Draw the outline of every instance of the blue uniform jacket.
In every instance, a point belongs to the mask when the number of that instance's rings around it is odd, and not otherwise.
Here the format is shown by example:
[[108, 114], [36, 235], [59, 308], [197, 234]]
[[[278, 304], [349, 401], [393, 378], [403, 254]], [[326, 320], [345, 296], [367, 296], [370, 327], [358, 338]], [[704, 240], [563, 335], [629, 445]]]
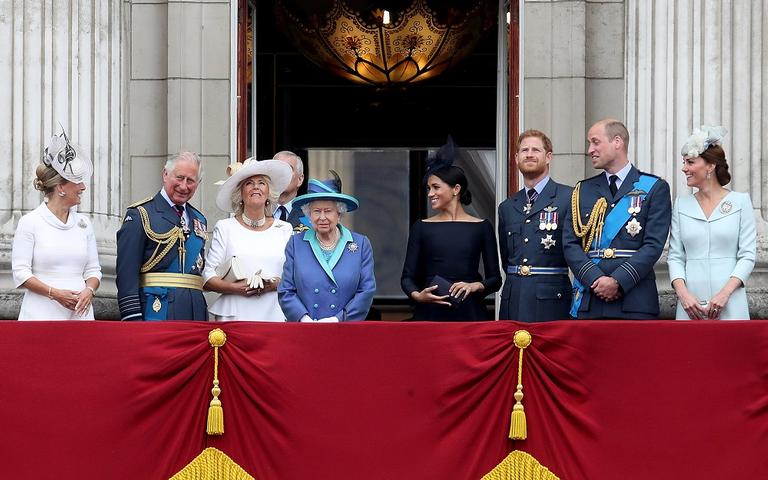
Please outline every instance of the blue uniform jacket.
[[[129, 207], [117, 235], [116, 280], [120, 313], [123, 320], [207, 320], [207, 307], [202, 292], [196, 289], [165, 287], [140, 288], [140, 268], [153, 254], [158, 244], [148, 238], [143, 227], [138, 205], [146, 210], [152, 230], [158, 234], [162, 234], [180, 225], [180, 219], [178, 215], [159, 192], [152, 198]], [[200, 275], [204, 266], [204, 248], [207, 237], [207, 224], [203, 214], [187, 203], [187, 213], [190, 219], [189, 234], [185, 242], [186, 254], [183, 272], [179, 265], [178, 242], [174, 245], [162, 259], [149, 271]], [[153, 307], [157, 298], [161, 307], [156, 311]]]
[[[641, 211], [635, 217], [642, 228], [634, 237], [628, 231], [625, 223], [610, 245], [612, 249], [638, 250], [628, 258], [603, 259], [595, 265], [584, 251], [580, 239], [574, 233], [571, 215], [578, 212], [570, 212], [566, 221], [566, 228], [563, 236], [565, 257], [572, 272], [585, 287], [584, 296], [578, 311], [578, 318], [633, 319], [652, 319], [659, 316], [659, 301], [653, 267], [661, 255], [669, 233], [671, 218], [671, 202], [669, 184], [660, 178], [651, 188], [641, 206]], [[582, 181], [580, 191], [580, 213], [582, 222], [586, 223], [596, 201], [603, 196], [608, 202], [606, 218], [618, 200], [634, 189], [633, 183], [639, 180], [641, 172], [633, 166], [619, 189], [615, 198], [611, 195], [605, 173]], [[607, 303], [591, 293], [589, 286], [603, 274], [617, 279], [622, 291], [621, 298]]]
[[[536, 267], [551, 267], [568, 268], [563, 253], [562, 231], [567, 227], [565, 222], [567, 214], [570, 210], [572, 187], [557, 183], [550, 178], [528, 214], [524, 210], [528, 200], [524, 188], [499, 205], [498, 232], [503, 272], [507, 272], [507, 267], [525, 265]], [[507, 273], [500, 300], [500, 319], [528, 322], [569, 319], [569, 310], [571, 298], [571, 285], [568, 275], [539, 275], [523, 276]], [[546, 208], [557, 215], [556, 229], [547, 230], [540, 227], [543, 214], [546, 219]]]
[[293, 235], [287, 244], [282, 280], [278, 288], [278, 294], [280, 305], [288, 321], [299, 321], [305, 314], [314, 319], [336, 317], [341, 321], [365, 320], [370, 308], [376, 288], [373, 253], [370, 242], [367, 237], [340, 226], [341, 230], [341, 237], [329, 264], [326, 265], [313, 229]]

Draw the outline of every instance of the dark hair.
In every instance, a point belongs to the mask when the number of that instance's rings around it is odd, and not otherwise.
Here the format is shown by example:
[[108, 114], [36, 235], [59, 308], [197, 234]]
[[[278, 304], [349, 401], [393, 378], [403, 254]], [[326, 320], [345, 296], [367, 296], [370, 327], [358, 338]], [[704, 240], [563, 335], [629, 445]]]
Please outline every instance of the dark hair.
[[460, 186], [459, 201], [465, 205], [469, 205], [473, 199], [470, 191], [469, 191], [467, 178], [464, 172], [461, 168], [454, 166], [447, 166], [431, 172], [431, 174], [436, 176], [451, 187], [458, 185]]
[[700, 155], [706, 162], [715, 166], [715, 174], [719, 184], [724, 186], [731, 182], [731, 177], [725, 153], [722, 147], [718, 145], [711, 145]]

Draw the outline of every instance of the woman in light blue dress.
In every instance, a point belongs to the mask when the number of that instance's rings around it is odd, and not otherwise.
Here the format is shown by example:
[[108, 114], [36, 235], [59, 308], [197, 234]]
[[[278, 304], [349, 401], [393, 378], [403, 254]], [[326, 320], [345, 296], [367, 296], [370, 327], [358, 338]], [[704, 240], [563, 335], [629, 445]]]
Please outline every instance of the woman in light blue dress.
[[726, 132], [725, 128], [704, 126], [695, 130], [682, 149], [683, 168], [688, 186], [698, 189], [695, 194], [678, 198], [672, 211], [671, 234], [668, 263], [671, 281], [678, 298], [676, 319], [705, 319], [742, 320], [750, 318], [745, 286], [754, 266], [756, 253], [756, 227], [752, 203], [749, 194], [731, 191], [725, 188], [731, 178], [723, 149], [719, 144]]

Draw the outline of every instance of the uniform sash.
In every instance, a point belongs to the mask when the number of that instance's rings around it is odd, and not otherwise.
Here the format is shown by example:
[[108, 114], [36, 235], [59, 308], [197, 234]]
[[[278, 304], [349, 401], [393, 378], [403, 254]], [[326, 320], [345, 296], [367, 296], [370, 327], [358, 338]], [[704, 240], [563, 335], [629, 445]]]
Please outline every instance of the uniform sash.
[[[629, 208], [631, 200], [629, 195], [624, 195], [616, 204], [616, 205], [606, 217], [600, 241], [596, 246], [597, 249], [604, 249], [609, 247], [621, 229], [629, 219], [631, 215]], [[569, 313], [573, 318], [577, 318], [579, 308], [584, 294], [585, 288], [578, 279], [574, 277], [573, 287], [574, 293], [571, 308]], [[633, 185], [634, 189], [646, 192], [637, 196], [644, 200], [647, 194], [657, 181], [659, 177], [643, 174], [641, 174], [639, 178]], [[591, 258], [590, 260], [595, 264], [599, 263], [602, 258]], [[580, 214], [580, 212], [574, 212], [574, 214]]]

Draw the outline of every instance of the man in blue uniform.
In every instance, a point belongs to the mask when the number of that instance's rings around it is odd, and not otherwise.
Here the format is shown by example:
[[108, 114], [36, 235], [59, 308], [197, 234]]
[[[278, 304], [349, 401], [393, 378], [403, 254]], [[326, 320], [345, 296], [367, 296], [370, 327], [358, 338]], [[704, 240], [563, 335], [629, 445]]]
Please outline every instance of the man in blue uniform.
[[524, 188], [499, 205], [499, 243], [503, 268], [507, 276], [502, 291], [499, 318], [529, 322], [568, 319], [572, 288], [568, 275], [568, 269], [563, 253], [562, 233], [565, 225], [564, 221], [570, 208], [572, 188], [555, 182], [550, 177], [550, 163], [552, 159], [552, 145], [550, 139], [542, 132], [528, 129], [519, 136], [515, 158], [517, 166], [524, 178]]
[[604, 119], [592, 126], [587, 135], [588, 151], [594, 167], [605, 171], [577, 184], [573, 193], [573, 210], [566, 220], [566, 229], [563, 236], [566, 260], [574, 275], [574, 292], [571, 315], [579, 319], [653, 319], [659, 316], [659, 303], [653, 267], [660, 257], [670, 229], [671, 213], [670, 189], [666, 181], [653, 175], [641, 172], [630, 163], [627, 158], [629, 135], [625, 126], [616, 119]]
[[166, 163], [163, 172], [163, 186], [159, 193], [129, 206], [122, 225], [117, 234], [117, 256], [116, 267], [119, 310], [122, 320], [207, 320], [207, 306], [203, 296], [201, 272], [204, 265], [204, 248], [207, 237], [207, 224], [204, 215], [188, 203], [196, 191], [200, 177], [201, 161], [197, 154], [190, 152], [181, 152]]

